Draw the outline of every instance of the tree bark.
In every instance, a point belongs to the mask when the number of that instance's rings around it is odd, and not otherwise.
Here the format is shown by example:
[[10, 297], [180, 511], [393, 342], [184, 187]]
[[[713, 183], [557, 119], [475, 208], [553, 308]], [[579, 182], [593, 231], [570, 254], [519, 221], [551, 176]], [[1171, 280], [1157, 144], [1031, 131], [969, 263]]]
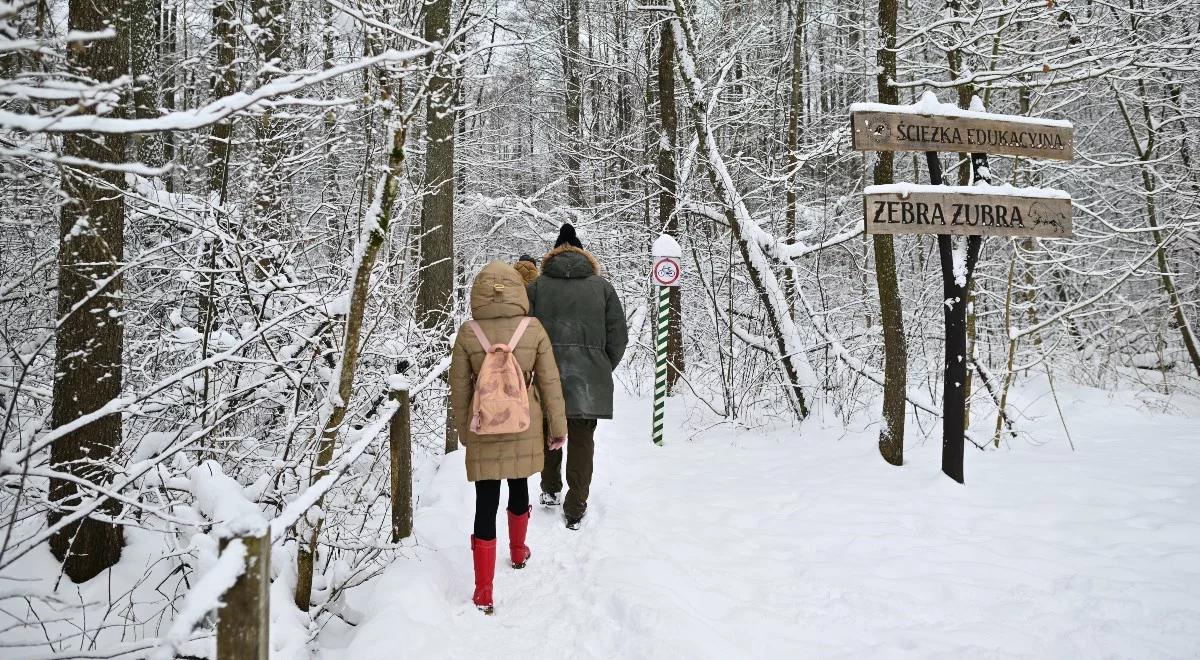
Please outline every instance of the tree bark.
[[[212, 82], [212, 94], [215, 99], [231, 95], [236, 87], [235, 71], [233, 65], [236, 53], [236, 32], [234, 24], [237, 16], [234, 0], [216, 0], [212, 9], [212, 21], [216, 46], [215, 51], [216, 59]], [[224, 192], [227, 186], [227, 176], [231, 147], [232, 119], [225, 119], [213, 125], [208, 142], [207, 166], [208, 170], [208, 191], [224, 199]]]
[[[670, 22], [663, 22], [661, 29], [657, 81], [660, 137], [658, 145], [657, 172], [659, 187], [659, 231], [679, 239], [679, 221], [676, 209], [677, 181], [675, 156], [677, 145], [677, 117], [674, 70], [674, 52], [675, 48], [674, 31]], [[685, 368], [682, 331], [682, 292], [680, 287], [671, 287], [669, 294], [669, 313], [667, 347], [667, 384], [669, 393], [673, 391]]]
[[[328, 200], [337, 199], [338, 187], [339, 153], [334, 144], [337, 129], [336, 114], [333, 109], [325, 111], [324, 122], [325, 144], [323, 148], [326, 163], [323, 179], [323, 199]], [[334, 67], [334, 42], [335, 26], [332, 6], [328, 3], [322, 3], [322, 69], [328, 70]], [[331, 81], [326, 84], [325, 94], [330, 97], [335, 94], [335, 83]], [[335, 214], [330, 214], [331, 229], [337, 230], [334, 224]]]
[[412, 534], [413, 526], [412, 490], [413, 475], [411, 423], [411, 409], [408, 389], [394, 390], [390, 395], [397, 403], [398, 408], [390, 423], [389, 432], [390, 481], [391, 489], [391, 543], [398, 543]]
[[[427, 64], [436, 66], [426, 101], [426, 128], [427, 146], [425, 164], [425, 192], [421, 214], [420, 273], [418, 278], [417, 317], [424, 328], [446, 333], [454, 310], [455, 274], [454, 239], [455, 189], [454, 181], [455, 137], [455, 113], [452, 108], [455, 87], [451, 65], [439, 52], [427, 58]], [[431, 42], [444, 42], [449, 34], [451, 4], [449, 0], [434, 0], [426, 6], [423, 38]]]
[[[634, 62], [624, 48], [619, 48], [616, 53], [616, 94], [615, 103], [617, 152], [619, 156], [616, 166], [618, 170], [621, 194], [626, 198], [634, 194], [636, 187], [636, 170], [638, 166], [632, 147], [633, 142], [630, 137], [634, 119], [633, 104], [631, 100], [635, 87]], [[627, 12], [627, 0], [616, 0], [614, 4], [614, 39], [616, 44], [626, 44], [629, 39], [629, 29]]]
[[232, 543], [241, 543], [245, 550], [245, 565], [243, 574], [239, 576], [233, 586], [222, 595], [223, 604], [217, 613], [216, 650], [216, 660], [270, 660], [270, 590], [271, 582], [270, 559], [272, 545], [270, 530], [259, 536], [246, 536], [221, 540], [220, 549], [223, 554]]
[[[966, 310], [964, 359], [970, 360], [974, 351], [976, 326], [975, 305], [975, 284], [973, 278], [969, 278], [964, 295]], [[959, 159], [958, 186], [968, 186], [980, 178], [980, 173], [987, 170], [987, 155], [982, 153], [971, 153], [969, 159]], [[963, 375], [962, 396], [964, 401], [963, 418], [964, 432], [970, 425], [970, 402], [973, 384], [973, 377], [970, 369], [966, 369]], [[970, 110], [975, 93], [975, 85], [969, 81], [955, 86], [959, 108]], [[947, 51], [947, 55], [950, 77], [957, 80], [963, 71], [963, 55], [960, 48], [956, 47]], [[956, 19], [964, 14], [964, 0], [950, 0], [947, 5]], [[960, 43], [967, 40], [966, 30], [960, 26], [953, 32], [961, 39]]]
[[[903, 325], [903, 316], [896, 272], [896, 262], [892, 237], [888, 235], [876, 235], [872, 237], [875, 260], [875, 274], [880, 303], [884, 348], [884, 370], [883, 421], [879, 442], [880, 453], [887, 462], [893, 465], [903, 465], [903, 455], [907, 377], [907, 348]], [[899, 104], [898, 90], [891, 83], [896, 77], [896, 62], [897, 0], [880, 0], [878, 8], [879, 22], [882, 42], [877, 53], [877, 91], [880, 103]], [[890, 152], [880, 152], [873, 169], [873, 183], [877, 185], [894, 183], [894, 155]]]
[[[456, 87], [453, 66], [442, 53], [432, 53], [427, 59], [427, 66], [437, 66], [430, 82], [426, 105], [426, 130], [425, 193], [421, 210], [420, 272], [417, 278], [417, 319], [421, 326], [431, 333], [438, 344], [430, 354], [437, 354], [449, 350], [447, 339], [450, 335], [456, 299], [455, 292], [456, 263], [455, 254], [455, 127], [457, 115], [453, 107]], [[451, 0], [433, 0], [426, 5], [423, 36], [426, 41], [445, 44], [450, 32]], [[446, 415], [445, 449], [447, 453], [456, 451], [458, 442], [451, 415]]]
[[566, 88], [565, 93], [565, 109], [568, 139], [568, 144], [566, 156], [567, 171], [568, 205], [573, 208], [582, 208], [585, 204], [581, 182], [581, 165], [580, 150], [582, 146], [582, 75], [579, 55], [580, 49], [580, 0], [566, 0], [564, 53], [563, 58]]
[[[133, 104], [133, 113], [136, 118], [145, 119], [158, 117], [159, 59], [158, 55], [159, 25], [162, 11], [161, 0], [130, 0], [126, 5], [130, 47], [130, 73], [134, 81]], [[138, 160], [147, 165], [160, 166], [164, 164], [164, 133], [149, 133], [135, 136]]]
[[[161, 7], [159, 32], [160, 36], [159, 62], [167, 62], [166, 72], [161, 88], [163, 107], [168, 113], [176, 109], [175, 94], [176, 94], [175, 57], [177, 50], [176, 34], [177, 8], [172, 4]], [[167, 132], [162, 141], [164, 163], [172, 163], [175, 158], [176, 149], [174, 132]], [[167, 174], [166, 186], [167, 192], [174, 192], [174, 171]]]
[[[805, 59], [804, 46], [807, 0], [799, 0], [796, 4], [792, 37], [791, 70], [786, 163], [786, 199], [785, 240], [793, 241], [797, 230], [798, 201], [796, 192], [799, 161], [797, 152], [804, 111], [804, 99], [803, 94]], [[794, 301], [797, 283], [792, 269], [788, 269], [784, 274], [784, 286], [789, 302]], [[789, 309], [794, 314], [794, 303]]]
[[[280, 234], [285, 219], [282, 215], [283, 198], [287, 176], [281, 169], [284, 152], [284, 123], [277, 118], [271, 108], [267, 106], [255, 127], [258, 159], [252, 209], [259, 236], [271, 237]], [[286, 7], [284, 0], [251, 0], [251, 10], [261, 29], [256, 46], [259, 62], [265, 71], [260, 71], [259, 84], [265, 84], [277, 76], [274, 72], [283, 68]], [[261, 277], [269, 277], [274, 266], [268, 258], [260, 261]]]
[[[60, 427], [92, 413], [120, 395], [122, 380], [122, 354], [124, 331], [122, 312], [122, 279], [119, 273], [124, 257], [124, 173], [81, 166], [62, 169], [62, 187], [66, 200], [60, 213], [56, 349], [51, 417], [52, 427]], [[84, 582], [117, 563], [124, 543], [122, 527], [99, 518], [117, 515], [119, 509], [111, 500], [90, 516], [64, 527], [51, 538], [50, 549], [63, 564], [64, 571], [74, 582]], [[122, 437], [122, 415], [112, 414], [96, 419], [54, 442], [49, 463], [53, 469], [99, 485], [112, 481], [113, 458]], [[127, 30], [121, 29], [115, 38], [98, 39], [83, 47], [68, 49], [68, 61], [81, 75], [106, 84], [128, 73]], [[124, 162], [127, 141], [124, 135], [68, 134], [62, 139], [63, 156], [106, 164]], [[69, 30], [96, 34], [111, 27], [111, 19], [122, 15], [123, 3], [118, 0], [71, 0], [69, 7]], [[85, 494], [75, 482], [61, 479], [49, 480], [50, 522], [52, 526], [83, 501]]]

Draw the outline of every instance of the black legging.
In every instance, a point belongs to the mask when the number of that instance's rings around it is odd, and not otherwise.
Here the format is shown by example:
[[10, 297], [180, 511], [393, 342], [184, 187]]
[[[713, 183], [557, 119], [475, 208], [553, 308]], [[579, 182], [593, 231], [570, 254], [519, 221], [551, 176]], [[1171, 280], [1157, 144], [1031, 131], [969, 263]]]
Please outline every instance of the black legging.
[[[480, 540], [494, 540], [497, 535], [496, 519], [499, 505], [500, 480], [481, 480], [475, 482], [476, 492], [476, 507], [474, 525], [474, 536]], [[516, 515], [524, 514], [530, 509], [527, 478], [507, 479], [509, 498], [507, 510]]]

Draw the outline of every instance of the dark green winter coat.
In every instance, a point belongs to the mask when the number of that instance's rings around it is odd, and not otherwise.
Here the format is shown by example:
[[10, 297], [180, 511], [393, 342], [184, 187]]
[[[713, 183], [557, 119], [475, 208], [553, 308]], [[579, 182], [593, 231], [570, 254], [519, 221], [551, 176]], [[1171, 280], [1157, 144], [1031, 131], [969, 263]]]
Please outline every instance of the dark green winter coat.
[[613, 415], [613, 371], [622, 359], [628, 342], [628, 334], [622, 305], [612, 285], [600, 275], [600, 265], [590, 253], [569, 244], [554, 249], [542, 259], [542, 276], [527, 286], [531, 315], [539, 320], [549, 335], [559, 370], [567, 417], [571, 419], [611, 419]]

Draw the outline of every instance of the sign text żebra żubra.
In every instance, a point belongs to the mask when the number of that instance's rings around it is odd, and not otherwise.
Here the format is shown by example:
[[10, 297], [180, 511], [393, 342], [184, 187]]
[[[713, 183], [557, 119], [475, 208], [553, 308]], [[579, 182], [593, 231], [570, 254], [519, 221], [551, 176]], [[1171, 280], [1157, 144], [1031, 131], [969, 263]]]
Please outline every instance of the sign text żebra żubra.
[[934, 234], [1031, 236], [1058, 238], [1071, 237], [1071, 200], [1067, 198], [1002, 194], [979, 194], [945, 186], [945, 192], [913, 192], [891, 191], [885, 186], [868, 189], [864, 195], [864, 227], [867, 234]]

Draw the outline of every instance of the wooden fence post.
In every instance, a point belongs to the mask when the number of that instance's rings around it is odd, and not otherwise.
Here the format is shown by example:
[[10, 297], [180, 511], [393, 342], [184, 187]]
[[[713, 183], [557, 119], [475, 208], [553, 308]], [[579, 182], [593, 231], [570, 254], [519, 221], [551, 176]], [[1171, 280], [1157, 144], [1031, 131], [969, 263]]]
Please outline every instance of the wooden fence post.
[[412, 534], [413, 524], [412, 487], [411, 412], [409, 391], [405, 389], [392, 391], [392, 397], [398, 404], [398, 408], [391, 421], [389, 432], [391, 474], [392, 542], [396, 543]]
[[246, 563], [244, 572], [223, 597], [224, 604], [218, 611], [217, 638], [217, 660], [269, 660], [269, 602], [271, 537], [269, 529], [260, 537], [245, 536], [221, 540], [222, 552], [230, 540], [240, 540], [246, 547]]

